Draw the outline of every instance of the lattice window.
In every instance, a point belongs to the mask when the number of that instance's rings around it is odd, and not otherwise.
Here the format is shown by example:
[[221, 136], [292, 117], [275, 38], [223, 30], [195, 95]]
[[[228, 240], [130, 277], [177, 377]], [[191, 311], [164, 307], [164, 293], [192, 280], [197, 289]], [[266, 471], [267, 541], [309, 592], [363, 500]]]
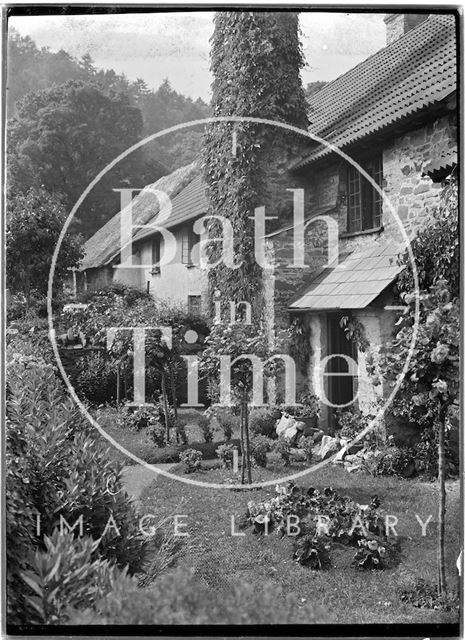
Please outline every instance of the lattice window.
[[201, 315], [201, 296], [199, 295], [189, 295], [188, 298], [188, 313], [191, 315], [197, 315], [195, 316]]
[[[348, 232], [354, 232], [374, 229], [381, 226], [382, 222], [382, 198], [380, 194], [355, 167], [350, 166], [348, 170]], [[377, 185], [382, 186], [383, 175], [382, 156], [359, 161], [360, 166], [373, 178]]]

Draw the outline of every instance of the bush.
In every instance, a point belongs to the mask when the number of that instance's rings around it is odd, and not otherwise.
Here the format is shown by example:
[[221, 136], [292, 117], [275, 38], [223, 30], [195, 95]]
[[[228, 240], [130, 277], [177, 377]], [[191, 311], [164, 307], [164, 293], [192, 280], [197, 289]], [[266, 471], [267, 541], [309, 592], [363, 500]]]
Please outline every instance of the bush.
[[320, 401], [317, 396], [310, 392], [303, 392], [298, 397], [298, 401], [296, 405], [283, 405], [280, 409], [284, 412], [298, 420], [301, 419], [307, 419], [314, 418], [316, 422], [320, 414]]
[[232, 468], [233, 464], [234, 455], [234, 451], [237, 448], [231, 444], [224, 444], [217, 447], [216, 451], [217, 455], [221, 462], [223, 468]]
[[149, 590], [139, 591], [128, 578], [115, 586], [114, 591], [99, 602], [95, 610], [89, 609], [85, 612], [77, 612], [70, 622], [76, 624], [158, 625], [167, 624], [183, 625], [212, 624], [285, 624], [325, 622], [331, 621], [331, 615], [309, 602], [303, 603], [297, 596], [289, 595], [284, 597], [279, 587], [272, 583], [265, 583], [260, 590], [244, 582], [235, 581], [227, 591], [212, 590], [200, 584], [192, 569], [181, 568], [156, 580]]
[[306, 461], [309, 462], [311, 461], [313, 453], [314, 442], [312, 436], [302, 436], [299, 440], [298, 444], [298, 448], [304, 452]]
[[229, 441], [232, 437], [234, 432], [234, 428], [238, 425], [238, 419], [237, 417], [225, 412], [218, 415], [218, 419], [220, 426], [223, 431], [224, 436], [225, 440]]
[[252, 410], [250, 413], [249, 422], [249, 426], [251, 434], [254, 435], [266, 436], [268, 438], [277, 439], [276, 428], [276, 422], [279, 417], [279, 411], [258, 408]]
[[198, 425], [202, 433], [205, 442], [208, 443], [213, 441], [214, 429], [212, 428], [210, 419], [206, 416], [200, 416], [198, 423]]
[[439, 593], [438, 586], [430, 583], [421, 578], [417, 578], [413, 583], [405, 587], [399, 589], [399, 596], [401, 601], [410, 604], [415, 607], [430, 609], [439, 609], [444, 611], [459, 610], [459, 599], [458, 594], [449, 593], [441, 596]]
[[32, 555], [28, 569], [20, 574], [25, 589], [23, 619], [26, 619], [28, 624], [62, 624], [67, 622], [69, 608], [80, 610], [96, 604], [103, 596], [108, 595], [117, 583], [126, 578], [127, 570], [122, 571], [107, 561], [94, 556], [99, 542], [87, 536], [76, 537], [71, 533], [61, 533], [56, 529], [50, 537], [44, 536], [45, 550], [38, 550]]
[[147, 428], [152, 424], [157, 421], [158, 416], [151, 407], [146, 407], [142, 406], [133, 411], [126, 411], [125, 425], [130, 429], [137, 432]]
[[115, 402], [116, 398], [116, 388], [117, 378], [116, 369], [107, 357], [98, 352], [91, 352], [91, 354], [79, 359], [76, 366], [76, 374], [72, 376], [75, 378], [73, 382], [76, 392], [80, 398], [94, 405], [106, 404]]
[[6, 494], [7, 516], [6, 532], [8, 541], [8, 606], [10, 621], [23, 620], [24, 597], [19, 574], [29, 568], [32, 553], [44, 543], [35, 534], [36, 515], [40, 517], [41, 533], [50, 537], [59, 524], [61, 515], [72, 527], [81, 516], [85, 534], [96, 540], [101, 538], [97, 554], [103, 559], [113, 560], [122, 567], [127, 564], [130, 572], [138, 571], [144, 559], [145, 542], [137, 528], [137, 516], [130, 498], [123, 490], [121, 482], [121, 466], [111, 463], [107, 448], [96, 431], [82, 418], [70, 398], [66, 396], [51, 366], [41, 363], [37, 357], [17, 355], [8, 364], [7, 423], [6, 449], [7, 461]]
[[380, 452], [378, 456], [374, 458], [372, 463], [374, 466], [371, 472], [375, 475], [390, 475], [404, 477], [409, 477], [415, 472], [415, 453], [413, 449], [409, 448], [401, 448], [394, 446], [388, 446]]
[[179, 453], [179, 460], [184, 464], [185, 468], [185, 473], [191, 473], [196, 471], [201, 468], [202, 453], [200, 451], [193, 449], [187, 449]]
[[281, 436], [276, 440], [274, 445], [273, 450], [281, 459], [284, 465], [284, 466], [288, 466], [290, 462], [290, 455], [291, 455], [289, 442]]
[[153, 419], [150, 424], [148, 431], [149, 436], [157, 447], [162, 448], [166, 446], [166, 429], [164, 425], [160, 421]]
[[178, 417], [175, 427], [176, 435], [181, 444], [186, 445], [188, 444], [188, 438], [186, 430], [186, 423]]
[[266, 467], [267, 465], [267, 452], [271, 451], [272, 447], [272, 443], [271, 439], [263, 435], [256, 435], [250, 439], [250, 443], [251, 457], [252, 462], [255, 466]]

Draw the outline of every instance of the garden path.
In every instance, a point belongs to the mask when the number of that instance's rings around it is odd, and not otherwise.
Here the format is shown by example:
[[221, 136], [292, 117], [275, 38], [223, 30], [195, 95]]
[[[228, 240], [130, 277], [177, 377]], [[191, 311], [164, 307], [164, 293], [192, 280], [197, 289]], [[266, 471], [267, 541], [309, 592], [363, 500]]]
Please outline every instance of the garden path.
[[[151, 485], [154, 481], [158, 479], [161, 474], [155, 473], [151, 470], [139, 464], [123, 466], [122, 477], [123, 486], [127, 493], [139, 501], [141, 495], [145, 488]], [[161, 463], [156, 465], [158, 469], [167, 470], [167, 471], [178, 463]]]

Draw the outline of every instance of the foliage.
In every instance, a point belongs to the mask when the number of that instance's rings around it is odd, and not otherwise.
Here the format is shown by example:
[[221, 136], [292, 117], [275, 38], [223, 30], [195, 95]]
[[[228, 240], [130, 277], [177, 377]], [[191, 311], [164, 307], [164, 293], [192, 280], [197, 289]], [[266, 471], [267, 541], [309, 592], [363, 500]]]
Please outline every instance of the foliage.
[[149, 436], [153, 441], [157, 447], [162, 448], [166, 446], [166, 429], [164, 425], [160, 421], [156, 419], [152, 419], [149, 424], [148, 433]]
[[276, 428], [276, 422], [279, 417], [279, 411], [271, 409], [259, 408], [254, 408], [250, 413], [249, 422], [250, 430], [252, 435], [258, 435], [265, 436], [268, 438], [277, 439]]
[[297, 419], [312, 418], [318, 418], [320, 414], [320, 402], [317, 396], [310, 392], [301, 392], [297, 399], [297, 404], [294, 406], [289, 406], [283, 405], [281, 408], [283, 412]]
[[361, 411], [352, 409], [354, 410], [336, 410], [336, 421], [339, 437], [351, 441], [363, 431], [368, 425], [371, 417], [361, 413]]
[[304, 452], [306, 461], [309, 462], [311, 461], [313, 455], [313, 451], [314, 443], [312, 436], [302, 436], [298, 442], [298, 448]]
[[447, 611], [459, 609], [459, 601], [458, 594], [452, 594], [443, 595], [439, 594], [437, 585], [432, 584], [422, 578], [416, 578], [412, 584], [399, 590], [400, 601], [410, 604], [415, 607], [430, 609], [439, 609]]
[[71, 533], [61, 533], [56, 529], [50, 537], [44, 536], [44, 550], [38, 549], [31, 556], [30, 568], [20, 574], [27, 593], [32, 593], [24, 597], [25, 609], [21, 614], [28, 624], [62, 624], [67, 621], [69, 608], [80, 610], [96, 604], [103, 596], [108, 595], [118, 582], [126, 579], [127, 570], [122, 571], [106, 560], [100, 559], [97, 552], [99, 541], [87, 536], [77, 538]]
[[413, 473], [415, 469], [415, 452], [412, 448], [398, 447], [391, 445], [381, 450], [379, 454], [369, 463], [369, 467], [372, 471], [374, 475], [392, 475], [402, 477], [410, 477]]
[[[214, 116], [253, 116], [296, 125], [305, 129], [307, 125], [306, 104], [299, 73], [304, 64], [299, 38], [297, 14], [292, 12], [220, 11], [215, 14], [211, 53], [212, 89], [212, 107]], [[235, 233], [234, 260], [240, 266], [235, 270], [221, 263], [209, 270], [211, 288], [229, 292], [232, 300], [255, 301], [261, 292], [261, 269], [255, 260], [253, 222], [249, 217], [256, 207], [273, 202], [277, 216], [281, 207], [277, 201], [283, 198], [278, 182], [283, 180], [277, 169], [285, 148], [295, 144], [294, 136], [280, 129], [247, 122], [221, 123], [210, 124], [204, 139], [203, 152], [205, 180], [209, 190], [209, 213], [216, 215], [225, 211]], [[231, 140], [234, 131], [241, 149], [231, 158]], [[213, 236], [218, 235], [218, 227], [211, 229]]]
[[273, 451], [278, 455], [279, 455], [284, 465], [284, 466], [288, 466], [290, 462], [290, 456], [291, 454], [290, 449], [290, 445], [287, 439], [282, 436], [280, 436], [275, 442], [273, 446]]
[[[428, 290], [440, 280], [447, 280], [450, 294], [452, 299], [459, 295], [460, 283], [460, 239], [458, 223], [458, 186], [456, 178], [453, 174], [446, 182], [442, 190], [440, 205], [427, 220], [427, 224], [422, 227], [411, 241], [411, 246], [417, 270], [420, 290]], [[412, 293], [415, 289], [411, 262], [407, 253], [400, 257], [399, 261], [404, 267], [398, 278], [398, 288], [401, 293]]]
[[322, 570], [329, 569], [331, 565], [330, 556], [329, 552], [331, 547], [329, 543], [315, 535], [309, 534], [301, 537], [294, 543], [293, 557], [298, 563], [313, 570]]
[[340, 325], [344, 332], [347, 339], [355, 344], [361, 352], [365, 352], [369, 348], [370, 344], [366, 336], [365, 328], [362, 322], [355, 317], [349, 316], [343, 316], [340, 321]]
[[[48, 280], [53, 253], [67, 216], [65, 207], [56, 195], [52, 195], [40, 186], [21, 193], [9, 192], [7, 200], [7, 228], [6, 232], [7, 254], [7, 284], [15, 292], [20, 292], [25, 295], [27, 306], [34, 290], [44, 296], [47, 292]], [[66, 234], [61, 245], [54, 273], [54, 291], [58, 292], [65, 278], [69, 277], [69, 268], [77, 267], [83, 255], [81, 238]]]
[[234, 430], [237, 425], [238, 421], [237, 417], [225, 412], [224, 412], [219, 415], [218, 419], [220, 426], [223, 431], [224, 436], [225, 440], [231, 440], [232, 436], [233, 436]]
[[332, 545], [336, 543], [357, 548], [353, 563], [358, 569], [385, 568], [388, 564], [386, 557], [394, 560], [397, 548], [397, 544], [390, 541], [386, 535], [382, 514], [379, 509], [380, 503], [377, 496], [373, 496], [369, 505], [359, 505], [347, 496], [340, 496], [331, 486], [320, 490], [312, 488], [302, 489], [290, 481], [287, 486], [276, 485], [277, 495], [262, 502], [249, 501], [247, 506], [246, 521], [259, 533], [275, 531], [280, 537], [285, 535], [294, 538], [294, 558], [300, 563], [313, 569], [324, 569], [330, 566], [329, 552]]
[[123, 490], [121, 482], [121, 467], [112, 462], [96, 431], [85, 421], [64, 392], [52, 368], [37, 356], [15, 353], [9, 359], [8, 372], [6, 459], [7, 463], [6, 492], [7, 517], [6, 530], [7, 539], [15, 543], [8, 545], [8, 608], [12, 620], [21, 620], [25, 593], [19, 581], [19, 573], [29, 570], [33, 550], [43, 547], [41, 537], [36, 535], [36, 516], [40, 517], [40, 534], [51, 537], [63, 518], [78, 533], [80, 516], [84, 534], [100, 541], [98, 552], [100, 558], [114, 561], [122, 567], [128, 565], [130, 572], [137, 571], [144, 559], [145, 542], [138, 531], [136, 514], [130, 498]]
[[216, 451], [217, 455], [221, 462], [223, 468], [228, 469], [232, 468], [233, 464], [234, 456], [234, 452], [237, 448], [231, 444], [222, 444], [217, 447]]
[[[9, 184], [15, 193], [27, 193], [31, 187], [39, 188], [43, 186], [49, 193], [58, 194], [69, 212], [87, 186], [108, 163], [141, 139], [143, 125], [140, 110], [131, 104], [124, 94], [106, 94], [92, 81], [70, 81], [25, 96], [17, 105], [16, 115], [9, 121], [8, 132]], [[137, 150], [110, 170], [90, 192], [81, 206], [73, 224], [80, 222], [83, 235], [87, 238], [105, 223], [120, 207], [120, 194], [113, 189], [153, 182], [154, 178], [164, 173], [143, 158], [142, 151]]]
[[245, 582], [233, 582], [227, 591], [212, 590], [202, 585], [195, 578], [191, 569], [180, 568], [175, 571], [161, 577], [153, 583], [150, 590], [138, 591], [128, 579], [120, 582], [110, 594], [99, 602], [95, 611], [77, 612], [72, 622], [82, 624], [116, 624], [120, 625], [155, 624], [189, 624], [289, 624], [301, 623], [310, 624], [318, 620], [331, 621], [330, 614], [317, 610], [311, 602], [302, 603], [296, 596], [290, 595], [284, 597], [279, 587], [268, 581], [258, 590]]
[[100, 405], [116, 401], [116, 384], [117, 378], [116, 369], [114, 365], [105, 354], [99, 351], [93, 351], [87, 355], [79, 359], [76, 365], [76, 370], [72, 376], [73, 380], [73, 385], [79, 397], [94, 405]]
[[203, 436], [205, 442], [212, 442], [214, 435], [214, 429], [212, 428], [211, 421], [209, 417], [203, 415], [199, 417], [198, 424]]
[[201, 461], [203, 456], [201, 452], [197, 450], [193, 449], [187, 449], [179, 453], [180, 461], [184, 464], [185, 468], [185, 473], [191, 473], [196, 471], [201, 468]]
[[251, 455], [252, 461], [255, 466], [263, 467], [267, 467], [267, 452], [271, 451], [273, 443], [271, 439], [264, 435], [257, 434], [253, 436], [250, 441]]

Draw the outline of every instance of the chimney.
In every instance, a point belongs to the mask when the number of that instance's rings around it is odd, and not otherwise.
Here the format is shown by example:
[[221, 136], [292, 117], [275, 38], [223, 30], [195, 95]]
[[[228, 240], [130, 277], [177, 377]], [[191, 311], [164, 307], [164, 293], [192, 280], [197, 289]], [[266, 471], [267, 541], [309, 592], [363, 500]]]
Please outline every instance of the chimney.
[[410, 14], [393, 13], [385, 15], [384, 20], [386, 27], [386, 44], [389, 45], [398, 39], [406, 33], [424, 21], [430, 16], [426, 13], [420, 14]]

